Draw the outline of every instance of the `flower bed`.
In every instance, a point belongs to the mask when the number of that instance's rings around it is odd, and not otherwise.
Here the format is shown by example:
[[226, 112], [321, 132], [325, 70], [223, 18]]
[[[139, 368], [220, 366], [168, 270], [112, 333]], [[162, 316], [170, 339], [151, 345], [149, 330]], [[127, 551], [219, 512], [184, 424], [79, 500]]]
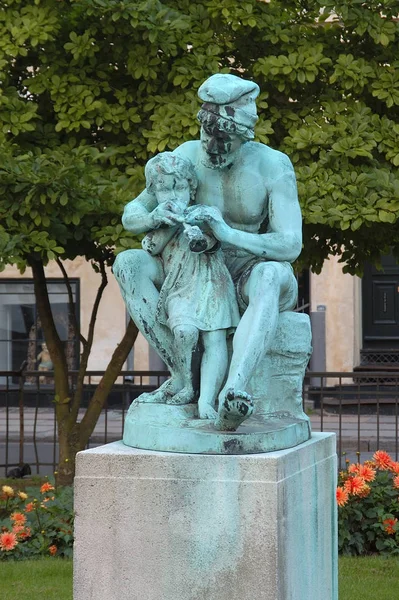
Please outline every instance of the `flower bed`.
[[0, 496], [0, 560], [30, 558], [37, 556], [72, 556], [73, 532], [72, 487], [55, 488], [53, 484], [47, 481], [38, 488], [28, 488], [24, 491], [20, 491], [9, 485], [2, 485]]
[[379, 553], [399, 554], [399, 462], [395, 462], [387, 452], [380, 450], [373, 455], [373, 459], [362, 464], [351, 464], [347, 460], [347, 469], [339, 473], [338, 484], [336, 495], [338, 506], [338, 524], [339, 552], [343, 554], [355, 555]]

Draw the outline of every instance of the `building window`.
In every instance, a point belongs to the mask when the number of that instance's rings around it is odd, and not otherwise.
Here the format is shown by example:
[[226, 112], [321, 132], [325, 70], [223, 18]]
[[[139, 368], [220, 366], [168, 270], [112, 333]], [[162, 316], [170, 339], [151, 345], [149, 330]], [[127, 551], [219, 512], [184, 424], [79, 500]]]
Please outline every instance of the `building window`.
[[[37, 370], [40, 362], [38, 356], [42, 350], [42, 345], [46, 342], [41, 325], [40, 318], [37, 310], [33, 284], [33, 280], [12, 279], [2, 279], [0, 283], [0, 371], [18, 370], [25, 360], [27, 370]], [[65, 284], [62, 279], [48, 279], [47, 284], [50, 303], [57, 331], [64, 345], [69, 369], [76, 369], [78, 365], [79, 351], [79, 344], [68, 312], [68, 296]], [[76, 314], [79, 323], [79, 280], [71, 279], [71, 285], [74, 299]]]

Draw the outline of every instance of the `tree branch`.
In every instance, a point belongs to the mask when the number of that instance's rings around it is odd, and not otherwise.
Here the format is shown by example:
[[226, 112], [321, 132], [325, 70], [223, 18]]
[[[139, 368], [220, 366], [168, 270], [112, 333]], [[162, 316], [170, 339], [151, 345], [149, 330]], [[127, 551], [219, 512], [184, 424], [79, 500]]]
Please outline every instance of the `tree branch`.
[[89, 358], [93, 342], [95, 326], [100, 303], [104, 290], [108, 282], [104, 261], [100, 261], [101, 282], [97, 292], [93, 307], [89, 325], [87, 339], [84, 344], [82, 353], [80, 359], [79, 369], [77, 379], [76, 387], [71, 407], [70, 418], [70, 425], [72, 426], [76, 422], [82, 398], [84, 385], [84, 380], [86, 373]]
[[114, 352], [106, 370], [94, 393], [86, 412], [81, 422], [80, 431], [80, 444], [83, 448], [87, 443], [95, 427], [109, 393], [124, 364], [131, 349], [138, 335], [138, 329], [134, 323], [130, 320], [124, 336]]
[[90, 349], [93, 342], [95, 325], [100, 302], [105, 288], [108, 284], [108, 280], [105, 267], [105, 263], [101, 259], [100, 263], [101, 283], [97, 291], [96, 298], [94, 303], [90, 321], [88, 331], [87, 342]]
[[76, 316], [75, 303], [73, 297], [72, 287], [70, 282], [69, 277], [61, 260], [57, 257], [56, 261], [62, 273], [65, 285], [66, 285], [68, 296], [68, 308], [69, 316], [71, 320], [74, 331], [76, 337], [78, 337], [83, 346], [83, 347], [87, 344], [87, 340], [81, 333]]

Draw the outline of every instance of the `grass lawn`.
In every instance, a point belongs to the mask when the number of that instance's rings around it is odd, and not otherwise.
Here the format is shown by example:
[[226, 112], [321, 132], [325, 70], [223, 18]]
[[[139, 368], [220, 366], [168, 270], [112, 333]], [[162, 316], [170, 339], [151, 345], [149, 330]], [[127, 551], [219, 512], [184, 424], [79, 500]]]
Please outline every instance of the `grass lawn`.
[[[35, 561], [9, 562], [0, 564], [0, 600], [72, 600], [72, 560], [43, 559]], [[352, 558], [342, 557], [339, 563], [340, 570], [339, 585], [339, 600], [399, 600], [399, 558], [390, 558], [370, 557]], [[318, 598], [308, 600], [324, 600]]]
[[8, 561], [0, 564], [0, 596], [1, 600], [72, 600], [72, 560], [54, 559], [44, 559], [12, 562]]
[[340, 557], [339, 564], [339, 600], [399, 600], [399, 558], [371, 557]]

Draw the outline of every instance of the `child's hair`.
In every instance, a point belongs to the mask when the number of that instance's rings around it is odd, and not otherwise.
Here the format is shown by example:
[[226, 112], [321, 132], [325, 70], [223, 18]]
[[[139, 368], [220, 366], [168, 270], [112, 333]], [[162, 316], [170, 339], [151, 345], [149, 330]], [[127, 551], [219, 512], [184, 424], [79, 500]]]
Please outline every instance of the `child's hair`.
[[159, 181], [159, 176], [163, 174], [168, 175], [173, 175], [180, 179], [187, 179], [190, 187], [190, 198], [192, 202], [195, 197], [198, 181], [192, 164], [189, 160], [170, 152], [163, 152], [150, 159], [145, 166], [146, 187], [148, 191], [152, 192], [156, 182]]

